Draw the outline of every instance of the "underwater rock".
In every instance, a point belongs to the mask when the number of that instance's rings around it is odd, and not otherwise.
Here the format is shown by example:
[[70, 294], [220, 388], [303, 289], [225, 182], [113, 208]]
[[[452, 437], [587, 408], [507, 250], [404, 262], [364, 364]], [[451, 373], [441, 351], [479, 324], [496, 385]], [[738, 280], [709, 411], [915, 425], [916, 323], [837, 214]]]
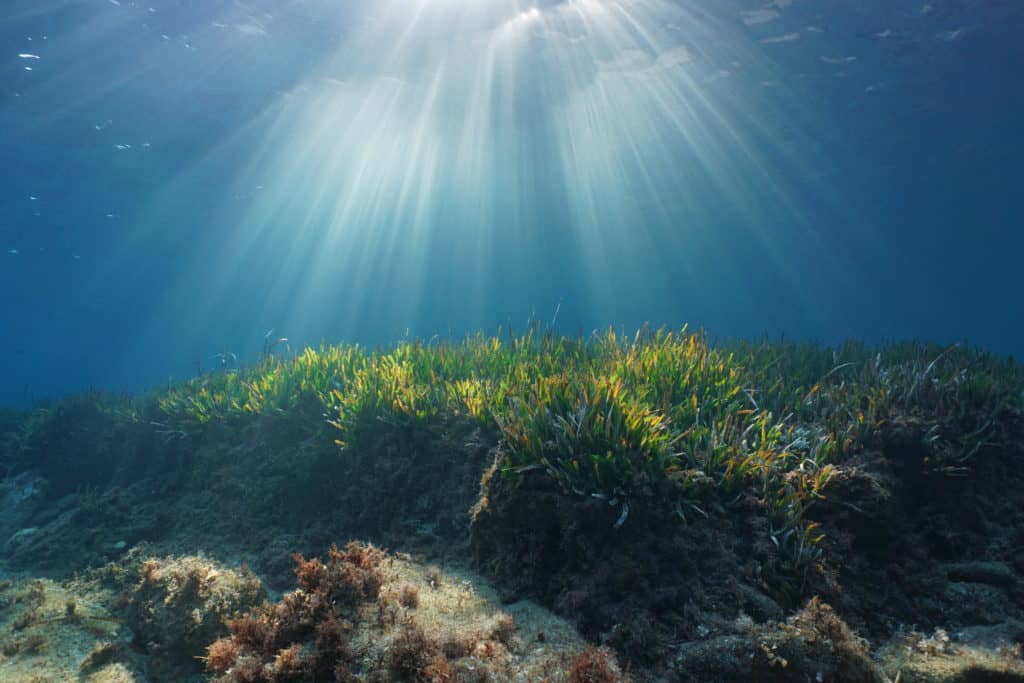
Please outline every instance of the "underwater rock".
[[1016, 619], [1010, 619], [1004, 622], [993, 625], [983, 625], [967, 627], [957, 630], [953, 635], [957, 643], [963, 645], [981, 649], [997, 650], [1001, 648], [1013, 647], [1017, 643], [1024, 643], [1024, 621]]
[[127, 642], [120, 640], [116, 642], [102, 641], [96, 643], [93, 649], [81, 663], [78, 670], [78, 680], [87, 683], [137, 683], [162, 681], [166, 679], [154, 678], [154, 674], [160, 667], [148, 667], [141, 655], [130, 648]]
[[60, 583], [47, 579], [21, 579], [0, 581], [0, 598], [4, 599], [0, 614], [0, 681], [16, 683], [38, 681], [82, 681], [88, 683], [142, 681], [142, 677], [134, 677], [133, 655], [123, 638], [124, 634], [120, 619], [106, 608], [104, 599], [73, 581]]
[[116, 662], [96, 670], [83, 680], [87, 683], [140, 683], [146, 679], [135, 674], [129, 667], [122, 663]]
[[[734, 579], [742, 572], [729, 540], [738, 534], [736, 517], [720, 515], [699, 525], [684, 526], [677, 516], [650, 499], [634, 496], [627, 527], [614, 528], [621, 509], [599, 499], [567, 496], [538, 472], [528, 472], [517, 486], [500, 476], [485, 477], [480, 502], [473, 512], [471, 545], [477, 566], [487, 573], [512, 600], [528, 597], [554, 608], [556, 612], [572, 620], [585, 637], [613, 648], [623, 661], [654, 667], [665, 657], [663, 642], [699, 638], [701, 627], [707, 627], [706, 617], [726, 613], [730, 621], [743, 607]], [[783, 616], [766, 596], [759, 617]]]
[[950, 580], [972, 583], [988, 584], [994, 586], [1008, 586], [1016, 583], [1019, 579], [1012, 569], [1006, 564], [999, 562], [992, 562], [977, 561], [973, 562], [964, 562], [950, 563], [943, 566]]
[[229, 569], [202, 557], [191, 556], [178, 558], [150, 559], [142, 564], [139, 581], [130, 592], [126, 623], [134, 630], [136, 644], [150, 653], [158, 653], [170, 661], [196, 668], [198, 657], [205, 655], [206, 647], [226, 630], [224, 621], [257, 606], [265, 598], [265, 592], [258, 578], [251, 573]]
[[712, 680], [719, 681], [740, 681], [749, 680], [754, 643], [748, 636], [728, 635], [715, 637], [707, 640], [690, 642], [681, 645], [675, 655], [672, 668], [676, 678], [687, 683]]
[[742, 606], [748, 615], [759, 621], [782, 620], [785, 615], [785, 611], [777, 602], [760, 590], [744, 583], [738, 584], [738, 590], [744, 601]]
[[948, 604], [956, 606], [955, 618], [959, 624], [972, 624], [989, 625], [1001, 622], [1007, 618], [1007, 609], [1013, 609], [1012, 604], [1004, 590], [986, 583], [951, 582], [947, 586], [944, 596]]
[[726, 683], [752, 681], [814, 681], [822, 683], [886, 683], [886, 677], [871, 659], [867, 642], [860, 638], [842, 621], [831, 607], [815, 598], [809, 601], [803, 609], [786, 621], [760, 626], [749, 626], [744, 633], [717, 637], [704, 641], [684, 644], [676, 653], [673, 672], [677, 680], [695, 683], [706, 681]]
[[[1021, 658], [1020, 631], [1016, 630], [1017, 641], [1013, 640], [1014, 629], [997, 628], [988, 632], [985, 647], [954, 641], [943, 629], [936, 629], [930, 636], [917, 632], [899, 633], [876, 654], [883, 669], [903, 683], [1005, 683], [1024, 682], [1024, 662]], [[993, 637], [997, 632], [1009, 637]]]

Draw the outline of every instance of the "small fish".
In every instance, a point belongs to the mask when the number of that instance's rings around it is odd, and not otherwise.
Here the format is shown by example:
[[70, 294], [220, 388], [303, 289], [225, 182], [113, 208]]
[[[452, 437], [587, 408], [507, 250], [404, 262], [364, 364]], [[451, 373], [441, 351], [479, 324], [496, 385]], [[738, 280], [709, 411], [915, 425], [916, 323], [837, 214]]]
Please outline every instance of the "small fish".
[[11, 255], [19, 255], [19, 251], [16, 249], [9, 249], [7, 253]]
[[844, 64], [849, 64], [857, 60], [857, 57], [853, 56], [837, 57], [822, 56], [821, 61], [827, 64], [839, 65]]

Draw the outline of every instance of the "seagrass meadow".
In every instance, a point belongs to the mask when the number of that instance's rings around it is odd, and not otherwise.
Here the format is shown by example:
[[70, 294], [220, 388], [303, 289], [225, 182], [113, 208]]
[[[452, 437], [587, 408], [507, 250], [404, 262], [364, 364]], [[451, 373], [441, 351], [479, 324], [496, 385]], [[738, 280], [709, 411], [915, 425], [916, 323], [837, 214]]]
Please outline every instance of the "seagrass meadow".
[[1024, 318], [1021, 314], [1024, 0], [0, 0], [0, 545], [0, 683], [1024, 683]]
[[327, 345], [290, 354], [271, 347], [251, 366], [222, 368], [137, 396], [84, 394], [0, 417], [2, 484], [0, 618], [4, 676], [34, 669], [41, 680], [407, 681], [1005, 681], [1024, 680], [1024, 475], [1022, 469], [1024, 371], [1012, 361], [972, 347], [909, 343], [821, 345], [765, 341], [712, 341], [700, 331], [657, 329], [568, 337], [538, 328], [524, 334], [473, 335], [460, 341], [410, 341], [382, 349]]

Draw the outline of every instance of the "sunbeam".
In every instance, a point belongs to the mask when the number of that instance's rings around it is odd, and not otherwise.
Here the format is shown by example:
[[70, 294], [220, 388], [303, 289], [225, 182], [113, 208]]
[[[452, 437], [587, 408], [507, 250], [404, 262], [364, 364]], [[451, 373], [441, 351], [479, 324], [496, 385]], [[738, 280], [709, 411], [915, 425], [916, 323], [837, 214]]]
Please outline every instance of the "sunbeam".
[[[579, 305], [610, 311], [671, 297], [699, 302], [724, 280], [741, 278], [742, 261], [708, 279], [707, 259], [738, 239], [782, 265], [793, 248], [791, 232], [767, 232], [757, 215], [768, 209], [802, 219], [790, 208], [799, 174], [783, 182], [776, 160], [795, 148], [811, 148], [810, 135], [789, 113], [783, 99], [757, 90], [742, 97], [715, 78], [727, 70], [751, 72], [745, 78], [770, 79], [773, 67], [741, 34], [742, 24], [719, 21], [690, 5], [650, 0], [624, 3], [583, 0], [527, 4], [502, 0], [480, 3], [397, 0], [344, 13], [345, 30], [287, 90], [211, 151], [206, 163], [219, 164], [218, 157], [245, 158], [213, 220], [228, 234], [212, 268], [210, 253], [197, 254], [182, 276], [209, 268], [216, 273], [204, 301], [213, 320], [239, 295], [229, 284], [249, 280], [268, 317], [284, 309], [288, 329], [310, 329], [310, 320], [331, 319], [338, 330], [349, 330], [381, 310], [394, 320], [415, 321], [457, 292], [465, 305], [456, 318], [475, 321], [494, 319], [493, 302], [481, 294], [496, 287], [533, 288], [527, 273], [540, 262], [563, 274], [541, 298], [554, 300], [558, 291], [580, 296]], [[778, 145], [751, 134], [768, 126], [783, 137]], [[324, 292], [363, 292], [341, 306]], [[622, 289], [619, 273], [630, 273], [629, 294]], [[799, 161], [810, 166], [821, 160], [804, 154]], [[734, 46], [723, 63], [720, 45]], [[816, 248], [816, 258], [829, 261], [829, 252]]]
[[[976, 29], [941, 26], [947, 14], [905, 15], [777, 0], [758, 4], [688, 0], [292, 0], [213, 0], [199, 4], [17, 0], [4, 23], [10, 58], [2, 62], [2, 150], [18, 163], [3, 197], [6, 264], [49, 263], [53, 281], [76, 292], [78, 304], [47, 297], [54, 328], [72, 336], [78, 313], [120, 333], [122, 348], [109, 362], [116, 377], [133, 377], [141, 359], [157, 347], [184, 359], [214, 349], [254, 350], [271, 326], [304, 343], [344, 337], [382, 344], [408, 333], [423, 337], [525, 322], [561, 304], [562, 324], [587, 329], [612, 321], [628, 325], [686, 319], [733, 335], [769, 329], [830, 337], [859, 333], [856, 320], [880, 322], [879, 297], [898, 288], [909, 301], [930, 297], [924, 281], [873, 263], [892, 259], [890, 222], [899, 220], [921, 162], [940, 169], [940, 145], [887, 139], [895, 112], [920, 118], [951, 103], [944, 99], [916, 98], [913, 111], [881, 104], [913, 87], [919, 49], [954, 78], [959, 47]], [[122, 330], [125, 306], [146, 314]], [[928, 258], [910, 239], [900, 242], [902, 253]], [[927, 266], [939, 278], [957, 265]], [[899, 163], [887, 157], [891, 144], [903, 151]], [[961, 125], [961, 138], [987, 134]]]
[[1024, 2], [1004, 0], [4, 0], [0, 21], [0, 581], [0, 681], [250, 682], [521, 681], [616, 683], [659, 681], [1023, 681], [1024, 548], [1024, 318], [1021, 313], [1020, 159], [1024, 157]]

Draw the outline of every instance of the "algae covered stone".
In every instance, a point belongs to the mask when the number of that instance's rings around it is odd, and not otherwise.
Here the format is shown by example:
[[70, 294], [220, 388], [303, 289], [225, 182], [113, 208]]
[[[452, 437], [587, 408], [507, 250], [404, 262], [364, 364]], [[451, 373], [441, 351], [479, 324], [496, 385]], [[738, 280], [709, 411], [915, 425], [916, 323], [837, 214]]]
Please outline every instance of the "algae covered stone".
[[258, 578], [250, 572], [229, 569], [199, 555], [178, 558], [152, 559], [142, 563], [139, 580], [130, 593], [127, 621], [134, 632], [136, 643], [149, 652], [158, 652], [173, 659], [193, 661], [206, 654], [206, 647], [225, 631], [224, 621], [248, 611], [264, 601], [265, 592]]

